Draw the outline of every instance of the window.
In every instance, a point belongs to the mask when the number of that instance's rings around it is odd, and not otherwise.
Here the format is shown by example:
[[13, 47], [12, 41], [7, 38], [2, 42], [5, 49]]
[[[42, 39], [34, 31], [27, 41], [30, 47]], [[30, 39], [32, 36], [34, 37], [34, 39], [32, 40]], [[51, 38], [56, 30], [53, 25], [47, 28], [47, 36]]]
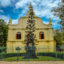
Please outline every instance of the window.
[[39, 33], [39, 38], [42, 39], [44, 39], [44, 33], [42, 32]]
[[21, 32], [17, 32], [16, 37], [16, 39], [21, 39]]

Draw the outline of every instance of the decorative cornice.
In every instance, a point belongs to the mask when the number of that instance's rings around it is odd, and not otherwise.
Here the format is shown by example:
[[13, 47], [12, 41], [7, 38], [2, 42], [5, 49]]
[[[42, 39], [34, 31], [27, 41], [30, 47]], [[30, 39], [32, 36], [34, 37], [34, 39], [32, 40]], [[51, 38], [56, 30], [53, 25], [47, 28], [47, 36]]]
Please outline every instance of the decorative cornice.
[[[24, 28], [9, 28], [9, 30], [27, 30]], [[45, 30], [52, 29], [54, 28], [35, 28], [35, 30]]]
[[23, 41], [6, 41], [9, 42], [25, 42]]
[[[51, 42], [55, 40], [53, 40], [38, 40], [35, 42]], [[9, 42], [26, 42], [24, 41], [6, 41]]]

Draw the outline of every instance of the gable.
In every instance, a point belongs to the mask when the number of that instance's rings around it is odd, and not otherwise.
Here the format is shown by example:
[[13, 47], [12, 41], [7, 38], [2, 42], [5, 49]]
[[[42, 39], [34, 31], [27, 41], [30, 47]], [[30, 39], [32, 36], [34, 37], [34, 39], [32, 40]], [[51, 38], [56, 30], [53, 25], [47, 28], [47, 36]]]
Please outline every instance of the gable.
[[[27, 25], [27, 23], [28, 17], [23, 17], [18, 20], [18, 24], [14, 25], [13, 24], [8, 27], [10, 28], [21, 28], [25, 29]], [[50, 28], [50, 25], [48, 24], [44, 24], [41, 18], [37, 17], [34, 18], [35, 22], [35, 28], [37, 29], [38, 28], [42, 28], [42, 29], [46, 28]]]

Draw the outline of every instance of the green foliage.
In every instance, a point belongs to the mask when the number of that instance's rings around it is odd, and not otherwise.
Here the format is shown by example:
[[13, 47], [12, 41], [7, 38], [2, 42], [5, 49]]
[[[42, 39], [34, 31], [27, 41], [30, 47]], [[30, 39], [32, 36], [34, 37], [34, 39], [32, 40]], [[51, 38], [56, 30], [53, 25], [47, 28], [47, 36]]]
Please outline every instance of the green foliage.
[[[64, 52], [41, 52], [43, 53], [39, 53], [37, 54], [38, 58], [36, 59], [29, 59], [31, 61], [35, 61], [34, 60], [38, 61], [42, 61], [46, 60], [44, 61], [51, 60], [49, 61], [54, 60], [64, 60]], [[19, 60], [25, 61], [28, 60], [28, 59], [23, 59], [23, 58], [25, 54], [26, 53], [7, 53], [8, 54], [3, 54], [3, 60], [8, 60], [6, 61], [10, 60], [8, 61], [15, 61], [13, 60], [17, 61], [17, 54], [18, 54], [19, 58]]]
[[60, 0], [62, 1], [58, 4], [61, 4], [57, 7], [52, 9], [54, 10], [52, 10], [54, 13], [54, 15], [60, 18], [60, 22], [57, 23], [61, 25], [61, 26], [60, 30], [56, 32], [55, 37], [55, 39], [57, 43], [57, 45], [62, 46], [60, 45], [64, 45], [64, 0]]
[[59, 47], [60, 48], [63, 44], [64, 46], [64, 35], [63, 37], [64, 33], [64, 32], [61, 32], [61, 30], [55, 30], [55, 37], [54, 35], [55, 38], [57, 47]]
[[16, 50], [19, 51], [22, 49], [20, 47], [16, 47]]
[[54, 15], [59, 17], [61, 21], [58, 23], [61, 24], [61, 28], [64, 32], [64, 0], [61, 0], [60, 5], [58, 7], [54, 8], [53, 9]]
[[0, 46], [6, 46], [7, 35], [8, 33], [8, 26], [4, 20], [2, 19], [0, 19]]
[[60, 53], [62, 52], [51, 52], [47, 53], [43, 52], [45, 53], [38, 53], [38, 56], [45, 56], [56, 57], [57, 54], [57, 58], [61, 58], [64, 59], [64, 52]]
[[[38, 58], [34, 59], [23, 59], [21, 55], [18, 59], [20, 61], [55, 61], [56, 59], [56, 58], [55, 57], [43, 56], [38, 56]], [[10, 57], [8, 58], [4, 58], [3, 61], [17, 61], [17, 57]], [[58, 58], [57, 59], [58, 60], [63, 60], [59, 58]]]

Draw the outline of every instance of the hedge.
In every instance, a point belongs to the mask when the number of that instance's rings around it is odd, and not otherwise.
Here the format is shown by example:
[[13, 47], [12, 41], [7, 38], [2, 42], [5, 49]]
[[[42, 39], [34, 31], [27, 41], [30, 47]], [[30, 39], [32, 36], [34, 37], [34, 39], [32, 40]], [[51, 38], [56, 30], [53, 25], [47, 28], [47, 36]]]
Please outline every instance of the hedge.
[[[57, 53], [53, 52], [55, 53], [50, 52], [48, 53], [37, 53], [37, 56], [46, 56], [55, 57], [59, 58], [64, 59], [64, 53]], [[5, 53], [7, 54], [2, 54], [3, 58], [11, 57], [20, 56], [25, 56], [25, 53]], [[0, 55], [1, 57], [1, 53]]]
[[54, 53], [56, 52], [52, 53], [53, 52], [49, 53], [39, 53], [36, 55], [41, 56], [46, 56], [55, 57], [59, 58], [64, 59], [64, 53]]

